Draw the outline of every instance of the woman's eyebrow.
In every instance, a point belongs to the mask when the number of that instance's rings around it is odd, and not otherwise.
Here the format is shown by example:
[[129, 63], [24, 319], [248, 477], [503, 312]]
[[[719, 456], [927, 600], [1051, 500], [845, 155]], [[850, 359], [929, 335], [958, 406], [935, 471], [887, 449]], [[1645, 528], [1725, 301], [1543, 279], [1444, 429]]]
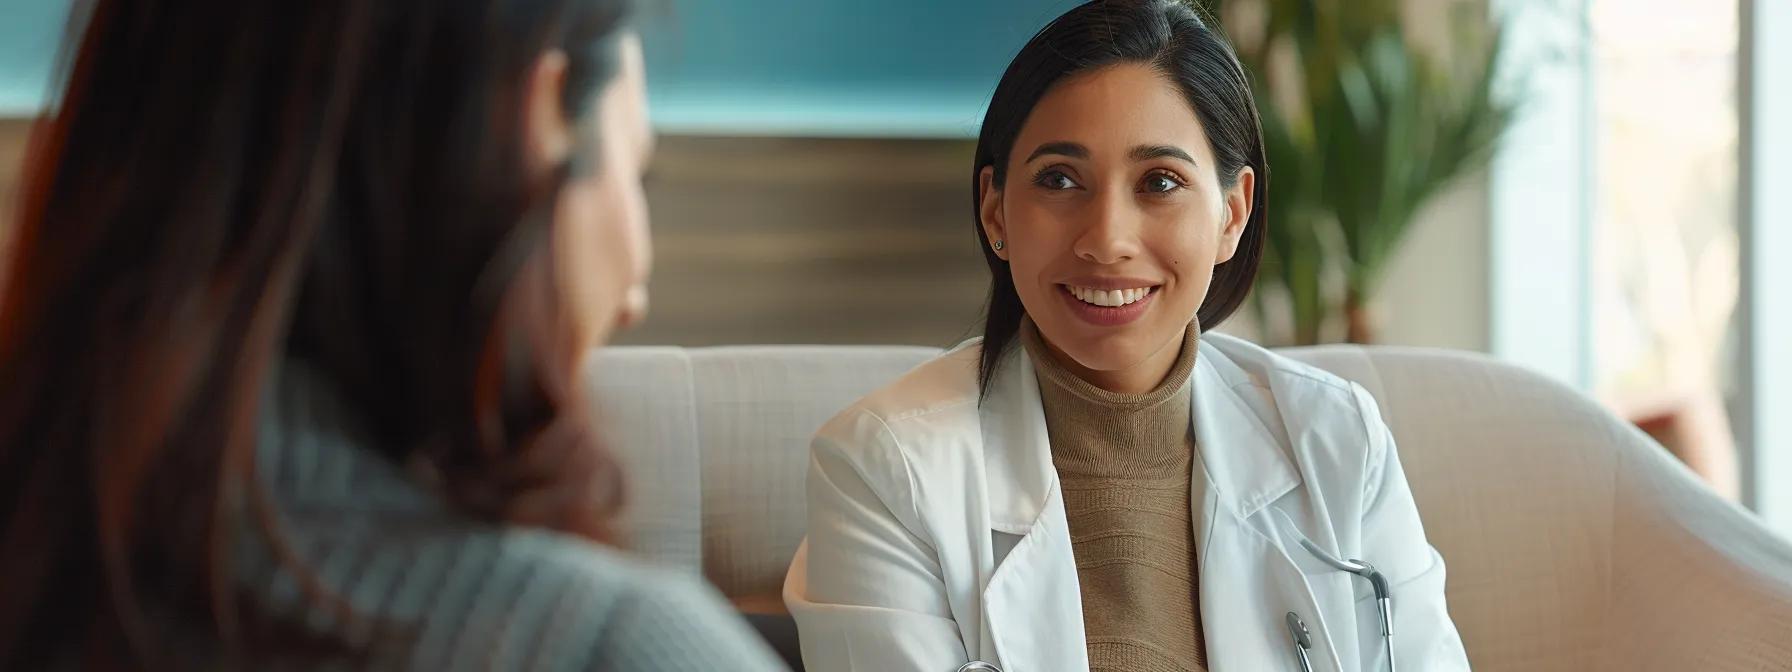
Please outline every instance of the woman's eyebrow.
[[1180, 160], [1193, 165], [1198, 165], [1192, 156], [1187, 152], [1177, 147], [1169, 145], [1142, 145], [1133, 148], [1129, 154], [1130, 158], [1135, 162], [1161, 158], [1171, 158]]
[[1059, 155], [1076, 159], [1088, 159], [1090, 154], [1087, 148], [1074, 142], [1049, 142], [1041, 145], [1028, 156], [1025, 163], [1029, 163], [1042, 156], [1049, 155]]

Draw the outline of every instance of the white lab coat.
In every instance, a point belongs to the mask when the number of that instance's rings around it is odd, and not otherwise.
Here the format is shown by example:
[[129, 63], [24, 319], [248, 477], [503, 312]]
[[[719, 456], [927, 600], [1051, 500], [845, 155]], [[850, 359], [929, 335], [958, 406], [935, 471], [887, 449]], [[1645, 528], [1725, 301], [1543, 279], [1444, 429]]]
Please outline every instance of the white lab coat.
[[[1013, 347], [980, 404], [976, 376], [980, 345], [975, 339], [920, 367], [841, 413], [822, 428], [813, 441], [808, 483], [808, 535], [790, 567], [783, 596], [799, 627], [803, 657], [808, 670], [952, 672], [970, 660], [987, 661], [1008, 672], [1088, 669], [1076, 566], [1032, 364], [1021, 347]], [[1445, 606], [1445, 564], [1427, 542], [1391, 437], [1371, 396], [1354, 384], [1233, 337], [1203, 335], [1192, 377], [1192, 422], [1198, 445], [1193, 477], [1204, 496], [1193, 502], [1200, 602], [1210, 668], [1214, 672], [1257, 672], [1298, 669], [1285, 615], [1295, 611], [1312, 633], [1312, 669], [1321, 672], [1385, 669], [1379, 615], [1367, 581], [1330, 568], [1297, 543], [1302, 535], [1337, 556], [1373, 563], [1391, 583], [1398, 668], [1411, 672], [1468, 670], [1464, 649]]]

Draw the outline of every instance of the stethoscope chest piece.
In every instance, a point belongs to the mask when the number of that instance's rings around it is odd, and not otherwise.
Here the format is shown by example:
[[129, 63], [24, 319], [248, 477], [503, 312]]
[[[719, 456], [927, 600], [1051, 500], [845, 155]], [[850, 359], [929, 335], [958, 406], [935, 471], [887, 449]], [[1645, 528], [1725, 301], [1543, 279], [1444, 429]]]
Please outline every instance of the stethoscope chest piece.
[[971, 661], [958, 668], [957, 672], [1003, 672], [1000, 668], [990, 663], [982, 661]]
[[1304, 622], [1295, 612], [1290, 611], [1286, 613], [1285, 621], [1295, 648], [1300, 668], [1304, 672], [1312, 672], [1312, 668], [1308, 653], [1312, 646], [1311, 634]]

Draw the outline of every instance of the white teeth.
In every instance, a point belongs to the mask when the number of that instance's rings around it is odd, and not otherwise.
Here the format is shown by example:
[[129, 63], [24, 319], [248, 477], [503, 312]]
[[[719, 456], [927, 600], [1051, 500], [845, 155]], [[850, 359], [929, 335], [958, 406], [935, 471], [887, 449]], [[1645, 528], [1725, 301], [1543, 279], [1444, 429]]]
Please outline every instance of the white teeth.
[[1141, 300], [1150, 294], [1151, 288], [1142, 288], [1118, 290], [1105, 290], [1068, 286], [1069, 292], [1079, 300], [1092, 305], [1107, 307], [1117, 307], [1127, 305]]

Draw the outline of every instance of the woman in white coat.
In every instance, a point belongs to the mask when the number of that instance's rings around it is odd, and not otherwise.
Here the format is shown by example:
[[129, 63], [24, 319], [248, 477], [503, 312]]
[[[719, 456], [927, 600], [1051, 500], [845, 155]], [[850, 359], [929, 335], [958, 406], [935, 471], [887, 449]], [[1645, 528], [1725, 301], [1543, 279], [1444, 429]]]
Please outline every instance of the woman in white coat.
[[977, 223], [993, 282], [984, 335], [945, 354], [837, 415], [815, 438], [808, 482], [808, 536], [790, 568], [784, 596], [798, 623], [806, 667], [818, 671], [1284, 670], [1464, 670], [1469, 664], [1445, 605], [1445, 564], [1428, 544], [1389, 432], [1363, 388], [1234, 338], [1201, 332], [1234, 312], [1250, 289], [1264, 242], [1267, 175], [1260, 126], [1247, 81], [1229, 45], [1179, 0], [1112, 0], [1078, 6], [1036, 35], [1005, 72], [983, 124], [974, 171]]

